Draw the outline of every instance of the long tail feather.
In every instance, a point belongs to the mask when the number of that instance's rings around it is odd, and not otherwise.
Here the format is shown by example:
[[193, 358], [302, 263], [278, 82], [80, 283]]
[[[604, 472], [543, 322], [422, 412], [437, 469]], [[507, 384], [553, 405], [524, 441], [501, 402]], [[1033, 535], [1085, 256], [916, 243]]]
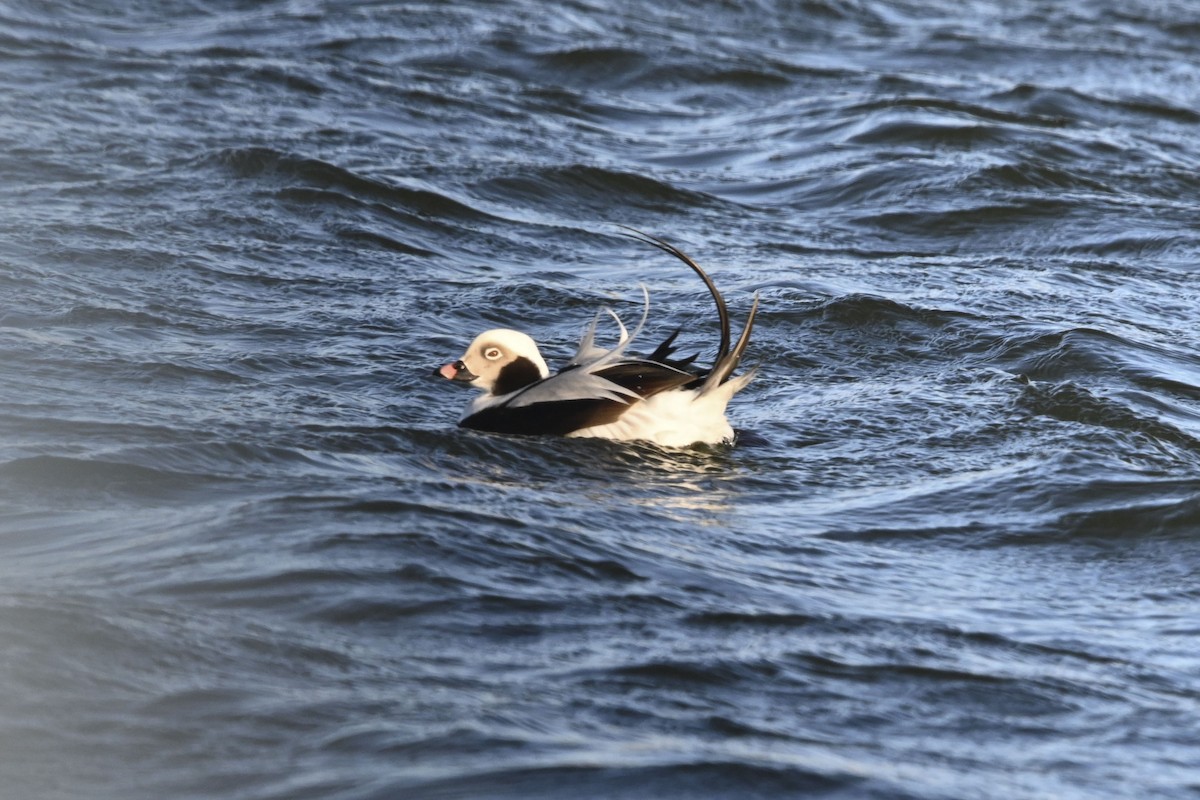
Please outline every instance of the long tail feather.
[[735, 346], [725, 359], [718, 361], [705, 381], [704, 385], [705, 389], [718, 386], [726, 382], [739, 364], [748, 345], [759, 305], [759, 297], [756, 293], [744, 328]]
[[690, 267], [702, 280], [712, 296], [715, 303], [720, 323], [721, 337], [715, 363], [720, 363], [729, 354], [731, 336], [728, 310], [724, 299], [707, 273], [688, 256], [669, 243], [631, 227], [620, 225], [626, 230], [632, 232], [623, 234], [638, 241], [646, 243], [674, 256]]

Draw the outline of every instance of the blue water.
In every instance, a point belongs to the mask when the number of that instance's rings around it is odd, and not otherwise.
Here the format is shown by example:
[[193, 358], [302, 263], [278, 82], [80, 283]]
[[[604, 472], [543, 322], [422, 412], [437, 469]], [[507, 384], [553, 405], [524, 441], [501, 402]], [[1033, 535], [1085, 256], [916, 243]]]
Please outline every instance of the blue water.
[[[396, 4], [339, 0], [38, 3], [0, 5], [0, 765], [0, 797], [157, 799], [610, 798], [1176, 798], [1200, 795], [1200, 236], [1200, 10], [1184, 2], [786, 2]], [[706, 291], [682, 264], [622, 236], [620, 224], [647, 230], [690, 253], [724, 289], [737, 328], [757, 291], [763, 300], [748, 359], [761, 373], [729, 407], [738, 443], [679, 452], [599, 441], [519, 438], [464, 432], [454, 425], [471, 394], [429, 375], [486, 327], [522, 328], [560, 365], [599, 305], [636, 320], [645, 283], [652, 303], [644, 350], [681, 325], [683, 350], [711, 359], [718, 332]]]

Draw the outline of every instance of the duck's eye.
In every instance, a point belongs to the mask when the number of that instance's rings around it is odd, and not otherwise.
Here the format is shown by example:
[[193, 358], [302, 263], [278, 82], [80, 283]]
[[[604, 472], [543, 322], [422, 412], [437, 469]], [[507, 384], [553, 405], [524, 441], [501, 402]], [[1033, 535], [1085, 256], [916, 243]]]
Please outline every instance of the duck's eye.
[[484, 356], [489, 360], [495, 360], [501, 357], [502, 351], [497, 347], [489, 347], [484, 350]]

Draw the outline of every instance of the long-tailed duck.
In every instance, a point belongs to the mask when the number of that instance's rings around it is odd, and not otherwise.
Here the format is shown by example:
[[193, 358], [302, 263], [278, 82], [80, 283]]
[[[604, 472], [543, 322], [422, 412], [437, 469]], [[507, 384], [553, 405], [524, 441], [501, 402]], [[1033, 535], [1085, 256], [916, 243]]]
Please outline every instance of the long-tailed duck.
[[[753, 378], [754, 370], [732, 378], [748, 344], [759, 301], [756, 294], [742, 333], [732, 348], [727, 305], [711, 279], [694, 261], [671, 244], [633, 229], [629, 236], [652, 245], [682, 260], [701, 278], [714, 299], [722, 335], [712, 369], [698, 371], [691, 366], [696, 357], [673, 359], [678, 328], [645, 359], [625, 356], [626, 347], [640, 334], [649, 312], [649, 298], [643, 286], [644, 308], [642, 319], [631, 335], [613, 311], [602, 308], [585, 331], [575, 355], [558, 373], [552, 375], [531, 336], [509, 329], [491, 329], [477, 336], [458, 361], [442, 366], [434, 374], [484, 391], [468, 407], [458, 424], [466, 428], [497, 433], [597, 437], [624, 441], [643, 440], [670, 448], [703, 443], [714, 444], [732, 440], [735, 434], [724, 414], [729, 400]], [[617, 345], [609, 351], [594, 345], [597, 324], [604, 311], [614, 318], [621, 332]]]

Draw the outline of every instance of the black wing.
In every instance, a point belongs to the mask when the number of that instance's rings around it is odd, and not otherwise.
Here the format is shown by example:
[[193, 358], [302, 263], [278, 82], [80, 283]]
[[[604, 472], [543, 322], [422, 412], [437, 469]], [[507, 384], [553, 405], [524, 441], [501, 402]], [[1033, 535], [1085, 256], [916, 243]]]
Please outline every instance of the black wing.
[[596, 371], [594, 374], [636, 393], [644, 399], [664, 391], [684, 386], [694, 381], [698, 376], [674, 367], [648, 361], [638, 360], [618, 363]]
[[[513, 405], [513, 397], [503, 403], [482, 409], [460, 421], [459, 425], [465, 428], [498, 433], [532, 435], [565, 435], [581, 429], [615, 422], [638, 399], [623, 400], [607, 398], [565, 399]], [[661, 392], [694, 383], [696, 375], [665, 365], [641, 360], [620, 362], [597, 371], [594, 375], [636, 393], [642, 400]]]

